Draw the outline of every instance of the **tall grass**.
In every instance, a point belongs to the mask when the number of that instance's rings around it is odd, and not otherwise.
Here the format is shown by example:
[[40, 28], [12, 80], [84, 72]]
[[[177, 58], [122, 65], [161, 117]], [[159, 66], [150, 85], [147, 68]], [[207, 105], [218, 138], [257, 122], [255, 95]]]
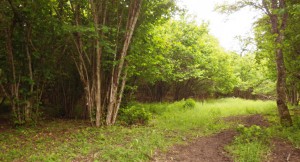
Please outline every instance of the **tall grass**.
[[216, 123], [216, 119], [223, 117], [240, 115], [255, 114], [267, 114], [276, 113], [276, 105], [274, 101], [246, 100], [237, 98], [226, 98], [224, 99], [214, 100], [210, 100], [203, 103], [197, 102], [196, 107], [190, 110], [186, 110], [182, 108], [184, 101], [176, 102], [172, 104], [165, 103], [159, 104], [145, 104], [146, 107], [153, 109], [156, 107], [155, 110], [159, 112], [165, 112], [160, 114], [154, 122], [159, 128], [182, 130], [187, 130], [195, 128], [206, 128], [208, 129], [222, 123]]

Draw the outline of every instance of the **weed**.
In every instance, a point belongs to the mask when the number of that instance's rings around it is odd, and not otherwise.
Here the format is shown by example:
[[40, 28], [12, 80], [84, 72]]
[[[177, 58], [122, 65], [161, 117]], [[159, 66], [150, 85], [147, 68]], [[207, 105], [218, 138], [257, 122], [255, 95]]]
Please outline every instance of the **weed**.
[[186, 100], [183, 107], [186, 109], [190, 109], [195, 108], [196, 102], [192, 99], [190, 98]]
[[267, 142], [270, 135], [270, 133], [269, 129], [264, 129], [259, 126], [255, 125], [254, 125], [250, 127], [245, 127], [244, 125], [240, 124], [239, 124], [237, 128], [237, 130], [240, 134], [241, 135], [237, 138], [244, 140], [242, 141], [251, 142], [259, 140]]
[[258, 162], [263, 161], [261, 160], [267, 157], [265, 156], [270, 149], [269, 148], [269, 140], [270, 134], [268, 130], [269, 129], [264, 129], [256, 125], [250, 126], [252, 127], [246, 127], [243, 125], [238, 125], [237, 130], [240, 134], [240, 135], [236, 137], [233, 143], [225, 148], [234, 155], [236, 161], [243, 162]]
[[227, 146], [227, 150], [232, 153], [235, 157], [235, 161], [242, 162], [261, 162], [262, 160], [269, 150], [269, 147], [260, 141], [256, 141], [245, 143], [240, 142], [242, 141], [236, 141], [233, 145]]

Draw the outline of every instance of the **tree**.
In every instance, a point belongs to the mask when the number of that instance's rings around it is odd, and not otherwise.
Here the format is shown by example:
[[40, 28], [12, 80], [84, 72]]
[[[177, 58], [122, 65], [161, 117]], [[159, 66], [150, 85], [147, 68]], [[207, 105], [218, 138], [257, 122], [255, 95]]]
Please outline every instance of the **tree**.
[[138, 94], [145, 96], [148, 100], [160, 102], [168, 96], [170, 101], [170, 95], [174, 101], [190, 97], [196, 97], [203, 98], [217, 93], [224, 94], [231, 92], [235, 83], [235, 79], [231, 62], [231, 55], [227, 54], [220, 46], [215, 38], [209, 34], [207, 24], [198, 25], [194, 20], [189, 17], [183, 17], [179, 20], [170, 20], [163, 24], [156, 25], [150, 30], [136, 39], [132, 47], [132, 54], [129, 59], [132, 74], [137, 81], [138, 89]]
[[[51, 74], [54, 69], [50, 68], [54, 57], [50, 57], [57, 44], [52, 44], [55, 36], [55, 22], [52, 18], [53, 14], [51, 6], [51, 3], [42, 3], [42, 1], [9, 1], [1, 1], [0, 14], [0, 26], [1, 36], [0, 43], [1, 53], [6, 54], [1, 56], [1, 70], [3, 67], [3, 74], [0, 79], [0, 87], [9, 100], [12, 111], [13, 121], [17, 124], [23, 124], [32, 122], [37, 120], [39, 113], [39, 108], [44, 88], [47, 83], [51, 78]], [[48, 39], [43, 39], [45, 36]], [[46, 31], [51, 31], [52, 33]]]
[[[116, 58], [119, 63], [118, 64], [116, 68], [113, 68], [112, 73], [110, 87], [109, 101], [107, 109], [106, 123], [107, 125], [111, 125], [115, 123], [118, 112], [120, 105], [124, 89], [127, 76], [127, 66], [125, 60], [127, 53], [132, 37], [137, 21], [137, 20], [139, 16], [142, 3], [142, 0], [132, 0], [130, 4], [129, 9], [126, 27], [125, 36], [123, 46], [119, 54]], [[120, 89], [119, 87], [122, 71], [123, 73], [123, 78], [122, 83]]]
[[277, 94], [277, 105], [280, 118], [282, 125], [287, 126], [292, 126], [292, 120], [287, 106], [286, 95], [286, 70], [284, 60], [283, 47], [284, 37], [284, 33], [287, 26], [288, 16], [288, 12], [286, 2], [285, 0], [262, 0], [261, 2], [254, 0], [241, 0], [233, 4], [226, 4], [217, 8], [222, 12], [233, 12], [241, 9], [245, 7], [251, 7], [255, 9], [261, 10], [267, 16], [269, 20], [268, 20], [270, 27], [271, 32], [273, 36], [273, 41], [274, 49], [273, 49], [276, 61], [277, 73], [277, 82], [276, 86]]

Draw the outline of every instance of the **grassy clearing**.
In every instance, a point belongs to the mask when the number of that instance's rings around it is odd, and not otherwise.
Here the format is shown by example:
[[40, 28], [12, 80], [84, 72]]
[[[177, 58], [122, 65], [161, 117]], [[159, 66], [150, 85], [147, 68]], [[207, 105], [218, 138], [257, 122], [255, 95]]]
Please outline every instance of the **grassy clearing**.
[[108, 160], [115, 161], [146, 161], [152, 156], [155, 150], [165, 150], [171, 145], [183, 142], [187, 139], [210, 134], [222, 130], [231, 126], [220, 121], [219, 118], [234, 115], [241, 115], [258, 113], [269, 114], [276, 110], [274, 102], [268, 101], [253, 101], [229, 98], [227, 99], [213, 100], [202, 103], [196, 103], [195, 108], [185, 108], [185, 101], [176, 102], [174, 103], [142, 104], [134, 103], [137, 108], [142, 107], [148, 112], [153, 114], [148, 126], [135, 126], [129, 127], [117, 126], [101, 128], [90, 128], [86, 122], [57, 120], [43, 124], [35, 128], [22, 128], [10, 130], [0, 134], [0, 161], [10, 161], [14, 160], [29, 161], [60, 161], [83, 160], [87, 157], [102, 161]]

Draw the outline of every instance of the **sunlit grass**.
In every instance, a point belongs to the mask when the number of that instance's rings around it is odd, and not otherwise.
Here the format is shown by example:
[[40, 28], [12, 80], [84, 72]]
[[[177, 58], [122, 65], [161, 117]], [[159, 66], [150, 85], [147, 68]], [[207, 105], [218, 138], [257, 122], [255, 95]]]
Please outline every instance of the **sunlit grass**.
[[227, 147], [227, 150], [232, 153], [235, 157], [235, 161], [242, 162], [259, 162], [263, 161], [264, 158], [266, 158], [267, 153], [270, 151], [269, 146], [264, 143], [260, 141], [252, 141], [254, 142], [246, 143], [240, 142], [236, 142], [233, 144]]
[[[157, 122], [158, 127], [163, 128], [170, 128], [175, 129], [188, 130], [192, 128], [202, 127], [209, 128], [213, 127], [223, 123], [216, 123], [216, 119], [222, 117], [241, 115], [258, 114], [271, 114], [276, 113], [276, 105], [274, 101], [246, 100], [235, 98], [225, 98], [227, 99], [211, 100], [203, 103], [197, 102], [196, 108], [187, 111], [182, 108], [182, 102], [177, 102], [171, 105], [165, 104], [166, 112], [162, 115], [158, 117]], [[161, 107], [162, 104], [158, 105]]]

